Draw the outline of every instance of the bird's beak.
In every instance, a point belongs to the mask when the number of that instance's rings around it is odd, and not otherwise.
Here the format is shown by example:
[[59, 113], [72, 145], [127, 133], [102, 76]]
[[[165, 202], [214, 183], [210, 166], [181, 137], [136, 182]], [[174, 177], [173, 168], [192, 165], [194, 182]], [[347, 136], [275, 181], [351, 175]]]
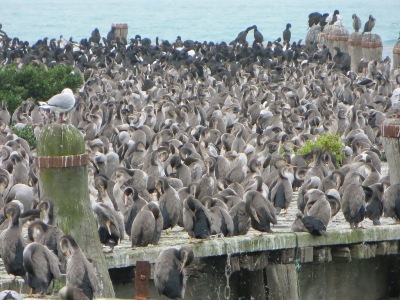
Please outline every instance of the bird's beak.
[[256, 221], [260, 224], [260, 221], [257, 215], [257, 213], [254, 207], [251, 207], [251, 211], [253, 216]]
[[106, 226], [108, 230], [109, 235], [111, 235], [111, 230], [110, 225], [111, 227], [111, 221], [107, 220], [109, 221], [106, 221]]
[[185, 266], [185, 263], [186, 259], [185, 261], [181, 263], [180, 272], [180, 273], [184, 273], [183, 272]]
[[187, 254], [188, 253], [184, 252], [184, 258], [181, 264], [180, 271], [180, 273], [182, 273], [186, 264], [188, 257], [187, 258]]

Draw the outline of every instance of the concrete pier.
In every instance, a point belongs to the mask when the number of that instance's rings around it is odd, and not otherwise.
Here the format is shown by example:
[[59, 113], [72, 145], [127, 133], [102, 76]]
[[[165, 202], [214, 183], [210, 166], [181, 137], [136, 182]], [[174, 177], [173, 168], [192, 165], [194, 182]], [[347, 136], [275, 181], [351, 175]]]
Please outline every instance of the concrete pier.
[[[315, 237], [307, 233], [290, 231], [290, 227], [297, 211], [296, 203], [297, 193], [295, 193], [288, 213], [278, 215], [278, 225], [272, 227], [274, 234], [265, 234], [252, 230], [245, 236], [221, 238], [215, 237], [209, 240], [194, 240], [189, 245], [189, 235], [177, 226], [167, 234], [163, 232], [159, 245], [131, 249], [128, 239], [115, 248], [113, 253], [105, 254], [107, 264], [115, 287], [116, 297], [133, 299], [134, 295], [134, 283], [135, 266], [137, 261], [149, 261], [153, 268], [159, 253], [166, 248], [187, 245], [193, 248], [196, 258], [189, 272], [186, 295], [185, 299], [223, 299], [228, 291], [231, 299], [267, 299], [357, 299], [357, 292], [354, 286], [362, 288], [362, 299], [377, 299], [381, 297], [398, 297], [400, 292], [397, 287], [400, 281], [399, 256], [400, 226], [391, 219], [381, 217], [382, 226], [373, 226], [370, 220], [364, 220], [365, 229], [351, 229], [340, 211], [328, 225], [328, 237]], [[4, 267], [0, 264], [0, 290], [13, 289], [25, 294], [29, 290], [20, 277], [13, 283], [12, 278], [4, 273]], [[150, 299], [167, 299], [159, 296], [151, 280], [149, 292]], [[387, 165], [383, 165], [383, 173], [387, 173]], [[229, 264], [230, 276], [225, 275]]]

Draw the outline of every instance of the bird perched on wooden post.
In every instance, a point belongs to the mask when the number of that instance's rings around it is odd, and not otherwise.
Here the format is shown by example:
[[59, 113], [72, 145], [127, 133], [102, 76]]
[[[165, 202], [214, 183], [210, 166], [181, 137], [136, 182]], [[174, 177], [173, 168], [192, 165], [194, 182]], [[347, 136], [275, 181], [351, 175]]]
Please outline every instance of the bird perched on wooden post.
[[49, 99], [48, 101], [44, 102], [39, 102], [40, 107], [44, 109], [48, 109], [55, 112], [56, 114], [60, 114], [60, 122], [65, 122], [63, 115], [72, 109], [75, 105], [75, 97], [72, 90], [68, 88], [65, 88], [61, 93], [54, 96]]
[[286, 28], [283, 32], [283, 38], [284, 42], [289, 43], [290, 43], [291, 35], [291, 33], [290, 28], [292, 27], [290, 23], [289, 22], [286, 26]]
[[371, 32], [375, 25], [376, 21], [376, 19], [371, 15], [370, 14], [368, 21], [365, 23], [363, 32], [362, 32], [363, 34], [367, 32], [368, 32], [372, 33]]
[[352, 17], [353, 21], [352, 25], [355, 31], [355, 32], [359, 32], [360, 29], [362, 25], [362, 21], [361, 20], [356, 14], [353, 14]]
[[335, 10], [333, 14], [334, 15], [329, 15], [326, 20], [329, 24], [330, 25], [341, 25], [341, 19], [340, 14], [338, 10]]

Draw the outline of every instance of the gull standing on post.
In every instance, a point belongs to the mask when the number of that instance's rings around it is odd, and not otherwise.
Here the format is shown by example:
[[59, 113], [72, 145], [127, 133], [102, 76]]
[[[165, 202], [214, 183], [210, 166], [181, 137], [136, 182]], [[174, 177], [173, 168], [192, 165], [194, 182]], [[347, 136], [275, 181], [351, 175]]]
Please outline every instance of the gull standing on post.
[[60, 114], [60, 122], [64, 122], [63, 115], [67, 112], [71, 110], [75, 105], [75, 97], [72, 90], [68, 88], [65, 88], [61, 93], [56, 95], [52, 97], [46, 102], [39, 102], [41, 108], [46, 109], [48, 109]]

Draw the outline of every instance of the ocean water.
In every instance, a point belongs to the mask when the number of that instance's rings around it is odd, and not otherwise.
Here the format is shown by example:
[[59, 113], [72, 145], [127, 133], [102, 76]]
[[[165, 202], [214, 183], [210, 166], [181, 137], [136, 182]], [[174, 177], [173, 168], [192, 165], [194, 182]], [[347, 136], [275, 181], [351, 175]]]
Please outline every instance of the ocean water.
[[[371, 13], [376, 19], [376, 25], [373, 32], [381, 36], [384, 47], [383, 56], [392, 56], [392, 49], [399, 36], [400, 28], [400, 21], [398, 15], [400, 11], [400, 0], [338, 0], [334, 1], [296, 0], [195, 0], [137, 0], [133, 1], [101, 0], [71, 0], [65, 1], [43, 0], [1, 0], [0, 5], [1, 16], [0, 21], [3, 25], [3, 29], [10, 37], [17, 37], [32, 43], [44, 37], [57, 38], [62, 34], [67, 40], [71, 37], [77, 41], [90, 35], [92, 30], [97, 27], [102, 36], [106, 36], [113, 22], [127, 23], [129, 28], [128, 39], [138, 34], [150, 38], [154, 43], [156, 36], [173, 42], [178, 34], [184, 39], [190, 39], [199, 41], [230, 42], [236, 37], [237, 33], [252, 25], [256, 25], [263, 35], [265, 41], [274, 40], [282, 35], [285, 26], [288, 22], [292, 24], [292, 40], [306, 39], [308, 14], [315, 11], [332, 13], [335, 9], [339, 10], [343, 20], [343, 25], [352, 33], [352, 14], [356, 13], [361, 19], [364, 25]], [[247, 38], [251, 42], [253, 38], [252, 31]]]

